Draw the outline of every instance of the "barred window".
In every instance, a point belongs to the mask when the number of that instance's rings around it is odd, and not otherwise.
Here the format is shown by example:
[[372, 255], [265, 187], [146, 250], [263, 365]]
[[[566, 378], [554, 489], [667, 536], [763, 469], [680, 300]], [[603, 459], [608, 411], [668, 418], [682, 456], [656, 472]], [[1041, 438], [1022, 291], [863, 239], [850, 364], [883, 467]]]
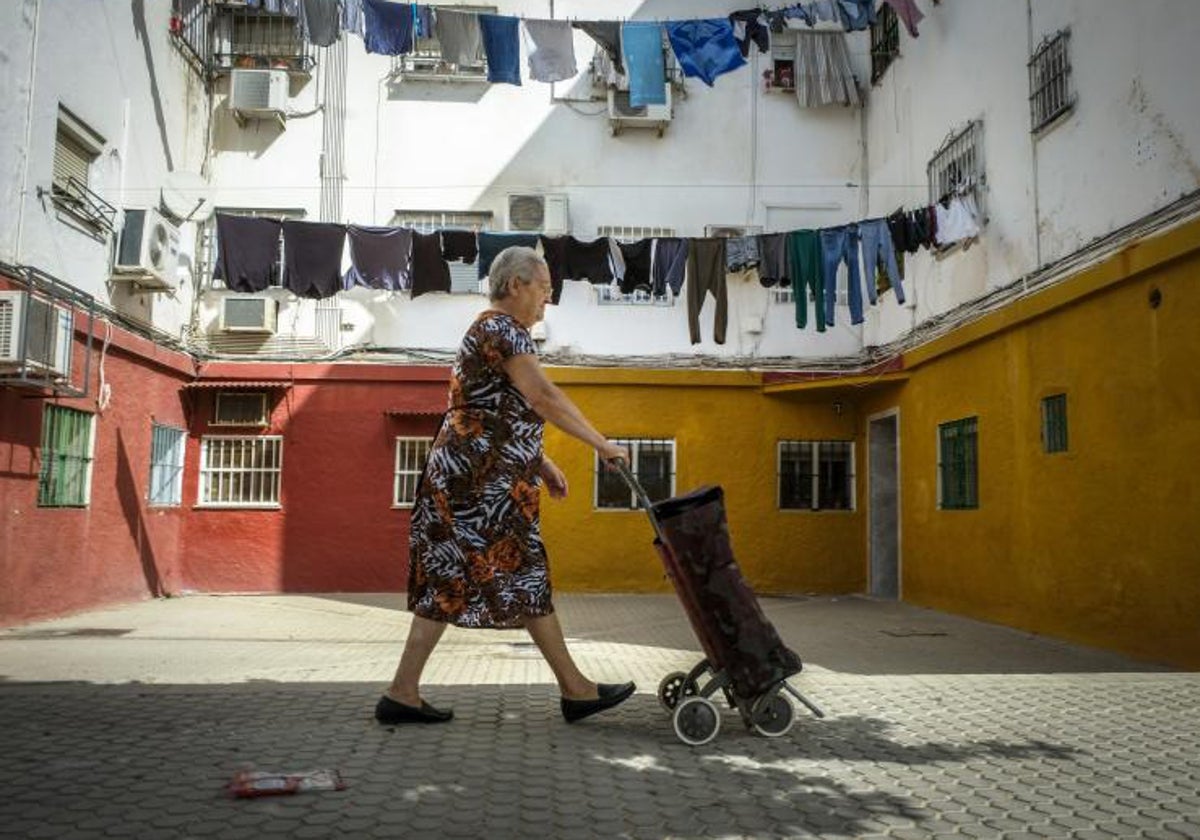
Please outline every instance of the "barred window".
[[44, 408], [38, 494], [37, 504], [41, 507], [87, 507], [89, 503], [94, 441], [94, 414], [48, 403]]
[[1031, 118], [1032, 133], [1037, 133], [1054, 121], [1059, 116], [1072, 109], [1075, 103], [1075, 96], [1072, 86], [1072, 76], [1068, 52], [1070, 33], [1067, 28], [1046, 38], [1035, 52], [1028, 65], [1029, 71]]
[[978, 417], [970, 417], [939, 425], [938, 447], [939, 491], [939, 508], [944, 509], [975, 509], [979, 507], [978, 498]]
[[[391, 221], [392, 225], [410, 228], [422, 233], [430, 233], [445, 229], [460, 230], [486, 231], [492, 228], [493, 214], [489, 211], [396, 210]], [[478, 265], [474, 263], [469, 265], [459, 261], [449, 262], [452, 294], [477, 294], [485, 291], [478, 274]]]
[[266, 426], [269, 420], [268, 405], [268, 396], [266, 392], [220, 391], [216, 395], [213, 425], [246, 426]]
[[[630, 468], [653, 503], [673, 496], [675, 491], [675, 441], [668, 439], [614, 439], [615, 443], [626, 446], [630, 452], [631, 461]], [[594, 458], [595, 482], [595, 508], [600, 509], [634, 509], [640, 506], [636, 497], [619, 473], [602, 465], [597, 454]]]
[[849, 441], [804, 441], [787, 440], [778, 442], [777, 479], [779, 509], [824, 510], [852, 510], [854, 506], [854, 443]]
[[415, 501], [418, 483], [425, 466], [433, 441], [433, 437], [396, 437], [395, 456], [393, 506], [411, 508]]
[[202, 439], [198, 503], [203, 506], [222, 507], [278, 507], [280, 499], [282, 448], [282, 436], [207, 436]]
[[181, 504], [182, 492], [182, 482], [186, 434], [183, 429], [152, 423], [152, 433], [150, 467], [150, 482], [148, 498], [149, 504], [153, 506], [177, 506]]
[[871, 83], [875, 84], [881, 79], [890, 65], [899, 55], [899, 22], [895, 11], [890, 4], [883, 4], [878, 11], [876, 22], [870, 26]]
[[983, 122], [975, 119], [959, 132], [951, 134], [933, 156], [927, 166], [927, 173], [930, 205], [953, 193], [970, 193], [974, 199], [978, 212], [978, 221], [981, 226], [986, 222], [986, 174], [983, 152]]
[[606, 225], [600, 225], [597, 230], [597, 238], [609, 237], [625, 241], [634, 241], [646, 238], [675, 237], [675, 229], [670, 227], [652, 226]]
[[1067, 397], [1064, 392], [1046, 397], [1041, 402], [1041, 412], [1042, 416], [1041, 431], [1043, 450], [1048, 453], [1068, 452], [1067, 414]]

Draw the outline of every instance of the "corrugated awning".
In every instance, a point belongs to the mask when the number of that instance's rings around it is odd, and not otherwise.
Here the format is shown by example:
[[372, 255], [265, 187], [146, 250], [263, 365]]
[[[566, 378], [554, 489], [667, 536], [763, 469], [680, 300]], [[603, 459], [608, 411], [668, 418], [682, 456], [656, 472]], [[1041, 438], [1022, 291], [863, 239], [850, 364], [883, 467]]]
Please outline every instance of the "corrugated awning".
[[216, 380], [199, 380], [183, 384], [184, 389], [202, 388], [207, 389], [240, 390], [290, 389], [293, 383], [280, 381]]

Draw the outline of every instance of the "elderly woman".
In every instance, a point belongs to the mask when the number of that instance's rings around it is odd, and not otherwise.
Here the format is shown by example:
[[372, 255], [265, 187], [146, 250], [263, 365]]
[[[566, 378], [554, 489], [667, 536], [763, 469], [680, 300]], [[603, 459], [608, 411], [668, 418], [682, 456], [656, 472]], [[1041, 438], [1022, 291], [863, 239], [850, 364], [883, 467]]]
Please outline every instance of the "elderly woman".
[[567, 496], [567, 477], [543, 451], [543, 427], [546, 420], [595, 449], [602, 461], [628, 457], [625, 449], [602, 436], [568, 397], [544, 376], [528, 329], [541, 319], [552, 292], [546, 262], [531, 248], [513, 246], [497, 255], [489, 272], [491, 307], [478, 316], [462, 340], [451, 375], [448, 412], [432, 447], [412, 512], [408, 606], [415, 616], [393, 681], [374, 711], [379, 723], [433, 723], [451, 720], [452, 710], [439, 710], [422, 699], [418, 686], [425, 663], [449, 623], [468, 628], [526, 628], [551, 668], [560, 688], [562, 716], [570, 723], [619, 704], [635, 691], [634, 684], [599, 685], [583, 675], [570, 655], [552, 603], [547, 557], [539, 525], [539, 486], [544, 483], [555, 499]]

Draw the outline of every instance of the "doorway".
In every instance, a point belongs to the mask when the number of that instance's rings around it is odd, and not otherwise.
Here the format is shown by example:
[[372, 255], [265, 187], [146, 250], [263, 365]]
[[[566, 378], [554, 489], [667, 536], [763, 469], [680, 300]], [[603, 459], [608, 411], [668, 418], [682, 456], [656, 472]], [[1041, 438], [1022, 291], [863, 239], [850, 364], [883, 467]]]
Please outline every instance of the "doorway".
[[895, 600], [900, 597], [899, 554], [899, 465], [898, 441], [898, 409], [868, 419], [869, 557], [869, 594], [875, 597]]

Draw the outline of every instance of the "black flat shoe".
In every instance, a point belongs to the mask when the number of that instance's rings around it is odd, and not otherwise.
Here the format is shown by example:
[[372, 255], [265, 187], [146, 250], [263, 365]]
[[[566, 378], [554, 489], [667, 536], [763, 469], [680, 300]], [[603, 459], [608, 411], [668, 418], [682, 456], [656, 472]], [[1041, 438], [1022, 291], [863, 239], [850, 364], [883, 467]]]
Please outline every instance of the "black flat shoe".
[[591, 700], [576, 700], [563, 697], [560, 701], [562, 714], [568, 723], [576, 722], [597, 713], [619, 705], [633, 694], [636, 689], [634, 682], [629, 682], [622, 684], [601, 684], [597, 685], [599, 698]]
[[453, 710], [440, 710], [423, 701], [420, 707], [409, 706], [393, 700], [385, 695], [380, 698], [375, 709], [375, 718], [379, 723], [389, 725], [405, 723], [437, 723], [450, 721], [453, 717]]

